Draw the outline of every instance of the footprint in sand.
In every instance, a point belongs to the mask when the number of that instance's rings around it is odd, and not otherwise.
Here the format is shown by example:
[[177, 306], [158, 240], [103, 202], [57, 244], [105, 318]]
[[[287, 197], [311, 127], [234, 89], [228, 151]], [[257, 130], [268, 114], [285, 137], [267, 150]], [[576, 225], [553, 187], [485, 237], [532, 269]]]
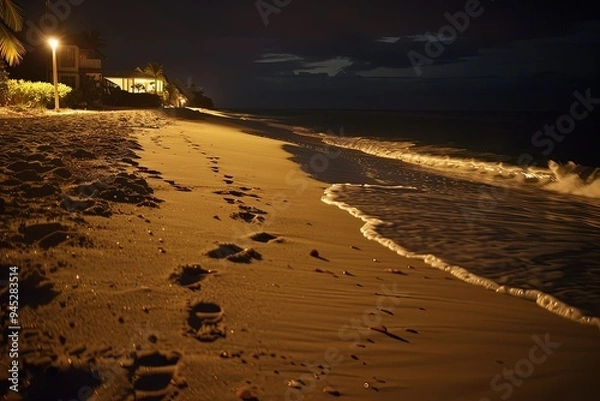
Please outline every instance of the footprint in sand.
[[261, 232], [251, 235], [250, 237], [253, 241], [265, 243], [269, 243], [269, 242], [278, 240], [279, 237], [276, 236], [266, 232]]
[[225, 243], [223, 244], [219, 244], [216, 248], [211, 250], [206, 253], [207, 256], [214, 259], [226, 259], [232, 262], [237, 263], [251, 263], [253, 259], [259, 260], [262, 259], [262, 255], [254, 249], [250, 248], [241, 248], [235, 244], [229, 243]]
[[159, 171], [151, 169], [141, 166], [137, 166], [137, 170], [141, 173], [147, 174], [149, 179], [150, 178], [157, 179], [162, 179], [162, 173]]
[[200, 150], [201, 148], [199, 145], [194, 143], [189, 136], [184, 136], [182, 137], [185, 143], [186, 142], [191, 148], [196, 150]]
[[[218, 166], [218, 163], [219, 157], [209, 156], [206, 157], [212, 165], [210, 167], [214, 174], [215, 173], [219, 173], [220, 169]], [[200, 150], [199, 148], [196, 150]], [[201, 153], [205, 154], [204, 152]]]
[[244, 187], [240, 187], [240, 191], [231, 189], [232, 190], [221, 190], [212, 192], [215, 194], [222, 195], [227, 195], [235, 197], [251, 197], [257, 199], [258, 199], [262, 198], [258, 195], [249, 193], [247, 192], [252, 190], [252, 188]]
[[267, 212], [252, 206], [242, 204], [238, 206], [238, 212], [234, 212], [230, 214], [230, 218], [237, 220], [241, 220], [247, 223], [263, 223], [265, 219], [264, 215], [268, 214]]
[[162, 136], [158, 135], [160, 136], [157, 136], [151, 137], [151, 141], [155, 143], [157, 146], [167, 150], [170, 149], [170, 148], [162, 144]]
[[137, 351], [132, 356], [132, 360], [123, 363], [123, 367], [129, 370], [129, 379], [133, 388], [134, 400], [160, 400], [165, 399], [169, 396], [174, 396], [176, 391], [173, 385], [180, 387], [185, 387], [185, 380], [179, 376], [177, 371], [178, 363], [182, 356], [179, 352], [173, 351], [166, 353], [161, 352], [157, 350], [149, 350], [145, 351]]
[[226, 175], [228, 174], [224, 175], [224, 179], [223, 180], [226, 184], [230, 185], [234, 183], [233, 176], [231, 175]]
[[173, 187], [176, 191], [187, 192], [191, 192], [191, 188], [178, 184], [173, 180], [163, 180], [167, 183]]
[[176, 283], [193, 291], [200, 290], [200, 282], [210, 274], [215, 273], [209, 270], [205, 270], [199, 265], [195, 264], [193, 265], [187, 265], [179, 266], [170, 276], [170, 280]]
[[190, 335], [203, 342], [212, 342], [220, 338], [224, 338], [226, 335], [225, 327], [221, 321], [222, 321], [224, 314], [223, 310], [218, 304], [200, 302], [191, 306], [189, 310], [188, 324], [189, 328], [187, 332]]

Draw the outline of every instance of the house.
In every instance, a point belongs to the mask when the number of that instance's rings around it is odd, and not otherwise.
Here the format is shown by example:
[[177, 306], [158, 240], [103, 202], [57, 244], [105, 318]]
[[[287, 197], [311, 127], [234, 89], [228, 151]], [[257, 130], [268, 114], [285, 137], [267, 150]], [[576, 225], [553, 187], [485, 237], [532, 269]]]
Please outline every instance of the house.
[[161, 79], [138, 68], [135, 69], [131, 71], [111, 72], [105, 72], [104, 77], [104, 86], [107, 93], [111, 94], [113, 89], [117, 89], [136, 94], [144, 94], [142, 93], [156, 94], [160, 96], [164, 105], [168, 105], [174, 107], [186, 107], [184, 106], [197, 96], [192, 91], [184, 86], [177, 80], [171, 80], [167, 78], [166, 74], [161, 74]]
[[90, 82], [98, 86], [102, 84], [102, 61], [105, 57], [90, 43], [80, 35], [72, 35], [62, 40], [60, 45], [57, 50], [57, 64], [58, 78], [59, 82], [67, 85], [75, 89], [79, 89], [85, 84]]
[[108, 72], [104, 75], [105, 83], [108, 87], [117, 87], [125, 91], [132, 93], [154, 93], [161, 94], [165, 89], [166, 84], [164, 80], [145, 73], [141, 69], [137, 68], [134, 71]]
[[[97, 49], [97, 45], [91, 42], [82, 34], [72, 34], [58, 37], [60, 42], [57, 51], [57, 68], [59, 82], [66, 84], [75, 89], [79, 89], [89, 80], [100, 86], [102, 82], [102, 66], [105, 56]], [[44, 43], [34, 51], [30, 51], [25, 54], [23, 61], [17, 66], [8, 68], [11, 78], [35, 81], [53, 82], [52, 50], [48, 44]]]

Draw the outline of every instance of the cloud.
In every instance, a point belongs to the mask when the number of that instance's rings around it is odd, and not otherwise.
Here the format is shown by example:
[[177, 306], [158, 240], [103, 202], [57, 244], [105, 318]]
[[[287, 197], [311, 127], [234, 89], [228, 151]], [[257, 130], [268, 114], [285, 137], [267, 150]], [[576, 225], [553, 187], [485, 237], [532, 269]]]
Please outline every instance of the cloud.
[[385, 36], [374, 40], [377, 42], [385, 43], [389, 43], [392, 44], [397, 42], [402, 37], [396, 36]]
[[293, 61], [299, 61], [304, 59], [299, 56], [287, 53], [265, 53], [260, 56], [262, 57], [254, 62], [259, 63], [281, 63]]
[[[222, 0], [218, 2], [187, 2], [181, 4], [163, 0], [155, 0], [150, 8], [115, 0], [102, 2], [84, 2], [70, 23], [79, 18], [80, 26], [89, 26], [90, 21], [112, 21], [104, 26], [95, 26], [110, 40], [106, 52], [112, 69], [132, 68], [151, 59], [162, 61], [171, 76], [192, 76], [220, 105], [241, 104], [282, 105], [314, 101], [339, 107], [350, 102], [348, 95], [365, 104], [383, 104], [387, 101], [407, 105], [402, 93], [415, 93], [414, 97], [432, 101], [437, 91], [458, 95], [470, 85], [477, 85], [492, 93], [505, 87], [514, 88], [506, 83], [531, 79], [533, 87], [539, 83], [538, 75], [544, 71], [563, 73], [566, 78], [584, 80], [600, 65], [593, 51], [600, 41], [598, 31], [600, 16], [595, 2], [583, 0], [535, 3], [518, 0], [480, 0], [485, 13], [470, 22], [469, 28], [452, 43], [447, 45], [431, 66], [423, 69], [423, 80], [417, 80], [407, 54], [410, 50], [424, 54], [428, 31], [436, 38], [440, 28], [448, 23], [445, 13], [455, 14], [464, 10], [466, 0], [346, 0], [342, 2], [317, 0], [294, 0], [279, 13], [271, 15], [269, 26], [265, 27], [252, 0]], [[453, 86], [447, 83], [454, 79], [458, 83]]]

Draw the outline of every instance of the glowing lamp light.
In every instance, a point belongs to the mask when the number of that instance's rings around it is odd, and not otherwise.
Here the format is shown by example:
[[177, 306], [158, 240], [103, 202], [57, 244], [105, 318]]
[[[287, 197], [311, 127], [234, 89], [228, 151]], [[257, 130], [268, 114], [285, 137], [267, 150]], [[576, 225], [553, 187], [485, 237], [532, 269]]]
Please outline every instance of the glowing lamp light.
[[48, 42], [53, 50], [54, 50], [58, 47], [59, 43], [59, 41], [58, 40], [54, 38], [50, 38], [48, 41]]

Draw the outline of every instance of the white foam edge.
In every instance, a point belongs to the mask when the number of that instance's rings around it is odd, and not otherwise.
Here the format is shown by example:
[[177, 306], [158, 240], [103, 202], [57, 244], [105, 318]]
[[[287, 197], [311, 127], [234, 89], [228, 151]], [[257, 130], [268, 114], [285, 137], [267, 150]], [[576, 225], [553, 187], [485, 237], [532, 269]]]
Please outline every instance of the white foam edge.
[[[600, 318], [585, 315], [578, 309], [562, 301], [551, 295], [538, 290], [520, 288], [501, 285], [489, 279], [474, 274], [462, 267], [449, 264], [432, 254], [420, 254], [409, 251], [390, 239], [383, 237], [378, 233], [375, 228], [389, 224], [372, 216], [367, 215], [360, 210], [346, 203], [337, 201], [335, 192], [343, 186], [364, 187], [368, 185], [346, 184], [334, 184], [325, 190], [321, 199], [324, 203], [335, 206], [347, 212], [354, 217], [358, 218], [365, 223], [360, 230], [364, 237], [377, 242], [401, 256], [412, 259], [420, 259], [431, 266], [451, 274], [461, 280], [470, 284], [477, 285], [496, 292], [534, 301], [542, 308], [557, 315], [582, 324], [597, 326], [600, 330]], [[393, 188], [410, 190], [416, 188], [397, 186]], [[373, 187], [390, 188], [383, 186], [369, 186]]]

